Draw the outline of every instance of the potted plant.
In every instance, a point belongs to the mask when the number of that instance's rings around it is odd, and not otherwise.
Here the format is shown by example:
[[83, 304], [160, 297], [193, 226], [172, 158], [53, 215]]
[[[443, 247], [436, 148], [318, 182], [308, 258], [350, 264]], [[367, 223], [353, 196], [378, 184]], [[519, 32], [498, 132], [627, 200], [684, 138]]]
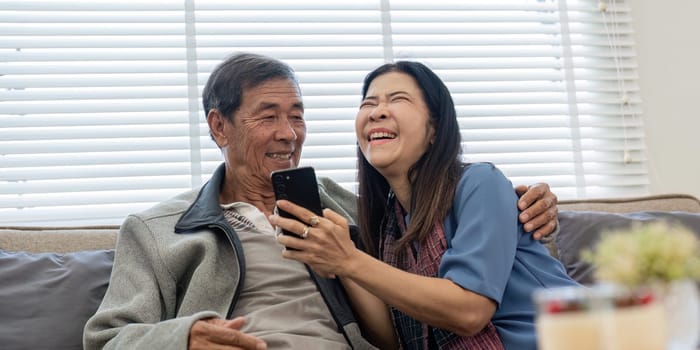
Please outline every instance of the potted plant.
[[669, 224], [665, 222], [653, 222], [633, 226], [627, 229], [605, 232], [593, 251], [583, 251], [582, 259], [591, 263], [595, 268], [596, 280], [622, 286], [634, 293], [647, 287], [657, 292], [654, 294], [661, 298], [666, 310], [665, 326], [668, 342], [668, 349], [696, 349], [699, 332], [699, 308], [697, 283], [700, 279], [700, 241], [686, 226]]

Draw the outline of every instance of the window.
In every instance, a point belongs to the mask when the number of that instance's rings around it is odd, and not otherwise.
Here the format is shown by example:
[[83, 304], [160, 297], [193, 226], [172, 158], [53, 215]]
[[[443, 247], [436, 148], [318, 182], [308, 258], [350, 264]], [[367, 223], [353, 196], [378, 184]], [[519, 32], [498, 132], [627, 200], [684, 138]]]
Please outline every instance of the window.
[[242, 1], [213, 0], [80, 2], [59, 0], [0, 1], [0, 225], [117, 224], [129, 213], [140, 211], [163, 199], [202, 184], [221, 161], [221, 154], [209, 138], [199, 96], [210, 71], [222, 59], [235, 51], [250, 51], [277, 57], [291, 64], [298, 73], [307, 109], [308, 133], [301, 163], [315, 166], [319, 176], [330, 176], [351, 190], [355, 182], [355, 153], [354, 120], [364, 74], [386, 61], [404, 59], [419, 60], [431, 66], [447, 83], [457, 104], [466, 160], [495, 162], [516, 184], [548, 182], [561, 199], [648, 194], [648, 178], [629, 10], [623, 1], [614, 1], [602, 12], [597, 1], [510, 0], [466, 1], [462, 0]]

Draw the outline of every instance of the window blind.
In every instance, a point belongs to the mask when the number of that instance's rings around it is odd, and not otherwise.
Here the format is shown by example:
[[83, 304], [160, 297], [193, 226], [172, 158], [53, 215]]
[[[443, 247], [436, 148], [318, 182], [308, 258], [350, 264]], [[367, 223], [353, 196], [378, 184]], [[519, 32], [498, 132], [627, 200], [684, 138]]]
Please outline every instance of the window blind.
[[360, 97], [361, 82], [366, 73], [385, 62], [402, 59], [423, 61], [445, 80], [456, 101], [466, 161], [489, 161], [497, 164], [516, 185], [547, 181], [560, 199], [648, 194], [648, 176], [630, 11], [624, 1], [493, 1], [400, 1], [378, 0], [330, 1], [114, 1], [0, 1], [0, 225], [113, 224], [168, 197], [202, 184], [221, 161], [221, 154], [209, 138], [200, 100], [201, 90], [213, 67], [232, 52], [247, 51], [269, 55], [287, 61], [297, 72], [304, 97], [308, 132], [301, 163], [316, 167], [318, 175], [331, 177], [350, 189], [356, 188], [354, 119]]

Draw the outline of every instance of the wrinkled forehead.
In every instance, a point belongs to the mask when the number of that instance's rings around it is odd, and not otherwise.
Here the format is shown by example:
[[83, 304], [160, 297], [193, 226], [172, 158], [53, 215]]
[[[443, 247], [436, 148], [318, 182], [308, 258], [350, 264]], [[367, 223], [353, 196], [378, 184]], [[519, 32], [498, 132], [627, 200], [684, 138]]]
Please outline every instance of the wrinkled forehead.
[[296, 81], [282, 78], [283, 79], [271, 79], [260, 83], [253, 87], [245, 89], [242, 98], [242, 104], [247, 105], [257, 111], [273, 109], [299, 110], [303, 112], [304, 107], [300, 88]]
[[288, 86], [293, 87], [300, 98], [302, 95], [300, 87], [298, 81], [294, 78], [283, 76], [273, 76], [259, 81], [255, 80], [244, 81], [241, 86], [244, 94], [250, 90], [254, 90], [262, 86], [267, 85], [284, 85]]

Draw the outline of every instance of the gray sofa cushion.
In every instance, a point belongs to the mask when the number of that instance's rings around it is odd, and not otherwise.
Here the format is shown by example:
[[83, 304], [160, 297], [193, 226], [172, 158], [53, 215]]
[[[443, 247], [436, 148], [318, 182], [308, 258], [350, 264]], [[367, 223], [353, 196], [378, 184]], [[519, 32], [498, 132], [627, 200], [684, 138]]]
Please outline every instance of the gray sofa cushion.
[[82, 337], [83, 327], [88, 318], [97, 310], [108, 285], [114, 256], [113, 250], [101, 250], [81, 251], [67, 254], [47, 253], [10, 252], [0, 250], [0, 320], [0, 348], [7, 350], [24, 349], [82, 349]]
[[593, 249], [599, 240], [603, 232], [628, 228], [635, 222], [650, 222], [658, 220], [665, 220], [671, 223], [681, 224], [689, 228], [700, 238], [700, 214], [684, 212], [635, 212], [622, 214], [591, 211], [573, 211], [561, 210], [559, 214], [560, 231], [554, 239], [554, 245], [557, 256], [564, 266], [571, 277], [583, 284], [592, 284], [594, 280], [594, 270], [589, 263], [581, 261], [580, 252], [585, 249]]

